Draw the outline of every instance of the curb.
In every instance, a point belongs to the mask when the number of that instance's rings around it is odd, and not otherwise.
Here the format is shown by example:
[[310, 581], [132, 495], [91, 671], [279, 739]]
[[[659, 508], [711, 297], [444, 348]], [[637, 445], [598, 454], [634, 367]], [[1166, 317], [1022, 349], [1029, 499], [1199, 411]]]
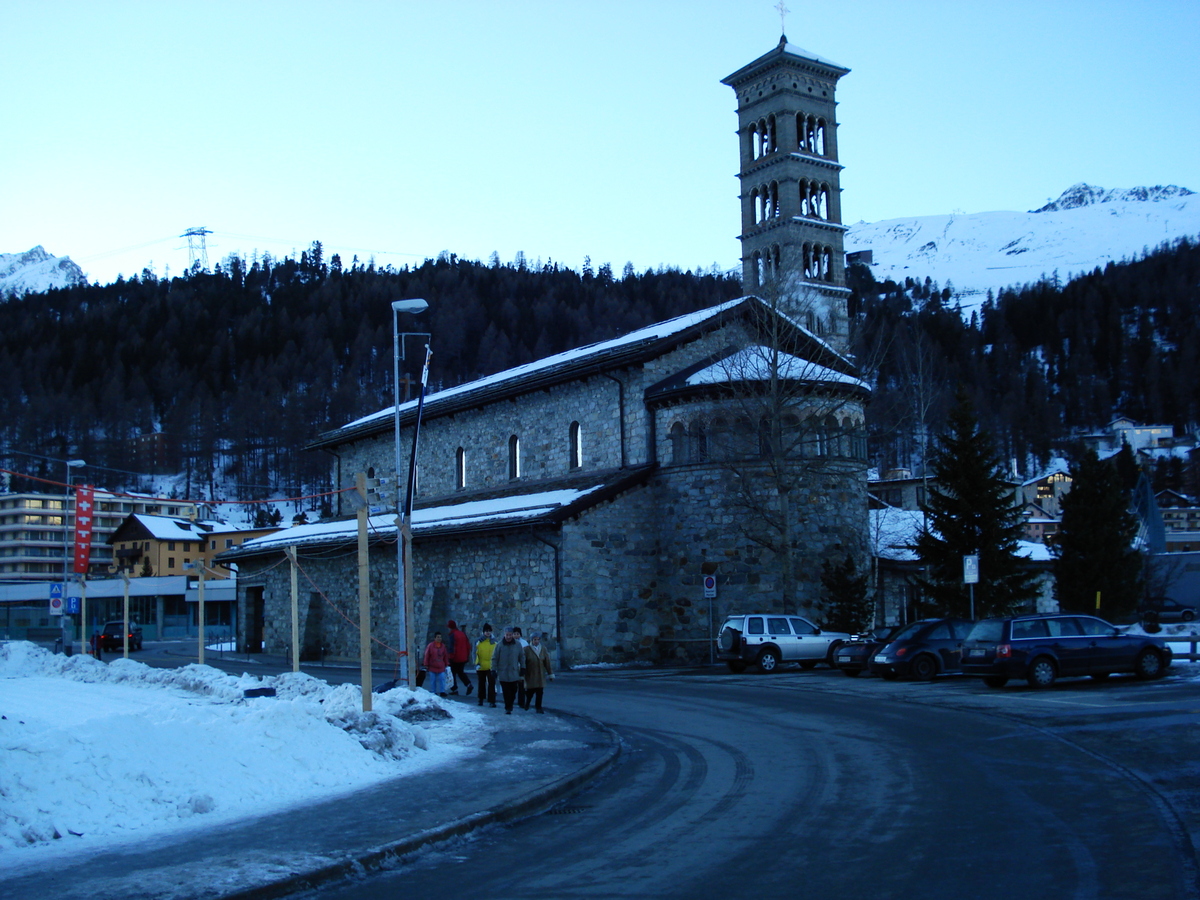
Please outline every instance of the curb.
[[582, 720], [609, 738], [609, 746], [601, 755], [580, 769], [517, 799], [446, 824], [425, 830], [379, 847], [352, 853], [348, 859], [304, 872], [294, 873], [271, 883], [220, 895], [220, 900], [273, 900], [303, 891], [312, 890], [338, 880], [375, 871], [394, 861], [431, 845], [470, 833], [486, 826], [520, 819], [542, 811], [575, 792], [616, 762], [620, 754], [620, 738], [611, 728], [587, 717], [567, 712], [553, 713]]

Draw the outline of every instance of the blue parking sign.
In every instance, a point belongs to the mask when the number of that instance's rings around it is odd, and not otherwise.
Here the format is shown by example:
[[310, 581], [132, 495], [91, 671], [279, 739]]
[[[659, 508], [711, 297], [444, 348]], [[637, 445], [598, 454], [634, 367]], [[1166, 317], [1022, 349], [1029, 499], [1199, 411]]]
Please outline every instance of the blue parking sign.
[[67, 614], [76, 614], [80, 613], [81, 607], [81, 598], [77, 596], [66, 597], [65, 610]]

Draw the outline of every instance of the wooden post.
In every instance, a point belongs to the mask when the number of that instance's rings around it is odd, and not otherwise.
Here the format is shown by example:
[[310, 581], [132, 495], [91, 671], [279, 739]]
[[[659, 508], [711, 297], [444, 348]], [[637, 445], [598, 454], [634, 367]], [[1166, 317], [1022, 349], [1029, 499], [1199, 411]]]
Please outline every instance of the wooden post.
[[205, 585], [203, 560], [201, 560], [199, 568], [198, 593], [198, 663], [203, 666], [205, 662], [206, 625], [205, 614]]
[[87, 617], [86, 576], [80, 576], [81, 596], [81, 644], [82, 652], [86, 654], [93, 652], [91, 646], [91, 635], [88, 628]]
[[292, 672], [300, 672], [299, 659], [299, 653], [300, 645], [298, 623], [298, 574], [297, 551], [295, 545], [285, 549], [291, 565], [290, 579], [291, 595], [291, 628]]
[[124, 583], [123, 594], [123, 654], [124, 658], [128, 659], [129, 653], [129, 604], [130, 580], [128, 575], [123, 572], [121, 572]]
[[360, 656], [363, 712], [372, 710], [371, 656], [368, 537], [368, 520], [369, 512], [366, 501], [366, 477], [364, 473], [357, 473], [356, 484], [362, 504], [357, 511], [359, 596], [360, 636]]

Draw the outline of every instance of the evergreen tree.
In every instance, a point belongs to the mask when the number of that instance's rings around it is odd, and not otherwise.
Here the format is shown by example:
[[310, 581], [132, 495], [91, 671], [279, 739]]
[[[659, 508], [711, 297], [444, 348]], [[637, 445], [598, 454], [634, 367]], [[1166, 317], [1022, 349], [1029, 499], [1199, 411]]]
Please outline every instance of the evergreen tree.
[[963, 557], [973, 554], [979, 557], [979, 582], [974, 589], [974, 610], [976, 617], [1007, 614], [1037, 597], [1035, 575], [1024, 568], [1017, 552], [1021, 532], [1020, 507], [1014, 502], [1012, 486], [1001, 477], [1000, 459], [988, 434], [980, 429], [970, 404], [963, 395], [950, 415], [949, 431], [941, 436], [933, 457], [932, 470], [937, 483], [931, 485], [924, 511], [928, 514], [927, 529], [918, 537], [915, 549], [924, 569], [924, 577], [916, 579], [938, 615], [970, 616], [970, 589], [963, 582]]
[[824, 624], [832, 630], [856, 633], [866, 630], [871, 622], [873, 603], [869, 600], [868, 585], [868, 573], [864, 571], [859, 574], [853, 555], [847, 554], [844, 561], [835, 564], [831, 559], [825, 559], [822, 564], [821, 578], [823, 601], [819, 608], [824, 617]]
[[1072, 612], [1098, 612], [1111, 618], [1134, 613], [1142, 590], [1141, 557], [1133, 545], [1138, 532], [1138, 521], [1129, 508], [1129, 495], [1122, 487], [1116, 465], [1110, 460], [1101, 461], [1093, 450], [1088, 450], [1071, 471], [1071, 490], [1062, 499], [1062, 523], [1051, 549], [1054, 554], [1055, 593], [1061, 610]]

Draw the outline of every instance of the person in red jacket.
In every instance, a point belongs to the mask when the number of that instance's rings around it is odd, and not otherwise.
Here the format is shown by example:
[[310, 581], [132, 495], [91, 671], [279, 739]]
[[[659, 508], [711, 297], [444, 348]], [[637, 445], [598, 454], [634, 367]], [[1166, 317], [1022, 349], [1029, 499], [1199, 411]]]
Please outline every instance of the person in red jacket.
[[459, 629], [455, 620], [449, 620], [448, 624], [449, 636], [448, 641], [449, 661], [454, 680], [450, 693], [457, 695], [459, 683], [466, 685], [466, 696], [470, 696], [473, 690], [473, 685], [465, 672], [465, 666], [471, 655], [471, 642], [465, 632]]
[[423, 662], [428, 674], [427, 689], [441, 697], [446, 697], [446, 671], [449, 665], [449, 655], [447, 647], [443, 642], [441, 632], [436, 632], [432, 642], [427, 645], [423, 657]]

